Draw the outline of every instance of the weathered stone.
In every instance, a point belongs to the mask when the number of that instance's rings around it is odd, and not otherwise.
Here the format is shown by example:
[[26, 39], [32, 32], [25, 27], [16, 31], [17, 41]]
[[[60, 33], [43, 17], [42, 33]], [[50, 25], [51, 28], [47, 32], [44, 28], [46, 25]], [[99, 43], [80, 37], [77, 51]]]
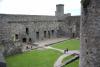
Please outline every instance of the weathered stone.
[[79, 37], [79, 34], [80, 30], [79, 32], [80, 28], [79, 30], [80, 24], [80, 16], [71, 16], [71, 14], [67, 13], [69, 14], [64, 14], [64, 5], [60, 4], [59, 4], [56, 6], [57, 10], [56, 16], [52, 16], [36, 15], [21, 15], [5, 14], [0, 14], [0, 42], [2, 42], [5, 47], [5, 53], [3, 54], [7, 55], [11, 55], [14, 54], [19, 53], [21, 52], [22, 46], [29, 45], [27, 44], [33, 45], [34, 42], [48, 39], [53, 38], [61, 37], [65, 37], [74, 38]]
[[81, 12], [82, 14], [81, 19], [81, 23], [80, 27], [81, 27], [80, 33], [81, 43], [81, 49], [80, 54], [81, 52], [80, 57], [80, 67], [100, 67], [100, 17], [99, 13], [100, 15], [100, 10], [99, 5], [100, 7], [100, 1], [98, 0], [83, 0], [85, 1], [81, 0], [83, 1], [82, 8], [82, 12]]
[[2, 51], [0, 51], [0, 67], [6, 67], [6, 64]]

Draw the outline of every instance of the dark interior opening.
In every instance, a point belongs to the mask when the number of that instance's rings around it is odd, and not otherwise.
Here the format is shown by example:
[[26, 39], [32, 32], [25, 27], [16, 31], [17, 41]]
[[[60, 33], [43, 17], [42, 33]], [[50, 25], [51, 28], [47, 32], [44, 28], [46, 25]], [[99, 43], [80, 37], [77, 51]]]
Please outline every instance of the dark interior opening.
[[29, 38], [29, 42], [32, 42], [32, 40], [33, 39]]
[[26, 34], [29, 34], [29, 30], [30, 29], [26, 28]]
[[50, 31], [48, 31], [48, 38], [50, 38]]
[[46, 31], [44, 31], [44, 38], [46, 38]]
[[25, 38], [24, 37], [22, 41], [25, 42], [28, 40]]
[[18, 39], [18, 34], [15, 34], [15, 39]]
[[72, 38], [75, 38], [75, 33], [72, 33]]
[[54, 30], [50, 31], [52, 32], [52, 35], [54, 35]]
[[39, 39], [39, 32], [36, 32], [36, 38]]

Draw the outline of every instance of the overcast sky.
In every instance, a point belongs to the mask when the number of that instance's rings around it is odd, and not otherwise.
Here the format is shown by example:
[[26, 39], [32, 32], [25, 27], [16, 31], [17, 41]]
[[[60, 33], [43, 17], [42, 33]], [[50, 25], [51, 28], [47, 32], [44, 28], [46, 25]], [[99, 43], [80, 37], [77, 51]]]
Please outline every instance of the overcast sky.
[[38, 15], [55, 15], [56, 5], [57, 4], [64, 4], [65, 7], [63, 8], [65, 9], [64, 12], [67, 13], [71, 13], [73, 15], [80, 15], [80, 0], [0, 0], [0, 13], [13, 14], [23, 14]]

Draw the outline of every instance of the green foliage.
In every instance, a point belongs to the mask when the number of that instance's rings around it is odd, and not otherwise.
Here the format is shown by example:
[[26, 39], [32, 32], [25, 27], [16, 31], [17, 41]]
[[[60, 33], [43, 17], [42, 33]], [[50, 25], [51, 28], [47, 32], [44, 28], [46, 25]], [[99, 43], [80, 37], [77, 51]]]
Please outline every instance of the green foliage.
[[26, 52], [22, 54], [19, 54], [14, 56], [6, 57], [7, 65], [9, 67], [53, 67], [53, 65], [54, 63], [61, 54], [62, 53], [57, 52], [59, 51], [55, 51], [48, 49], [50, 50], [34, 50], [30, 52]]
[[68, 40], [58, 43], [52, 45], [52, 47], [62, 49], [64, 49], [68, 48], [70, 50], [79, 50], [80, 46], [80, 41], [76, 39], [71, 39], [69, 40]]

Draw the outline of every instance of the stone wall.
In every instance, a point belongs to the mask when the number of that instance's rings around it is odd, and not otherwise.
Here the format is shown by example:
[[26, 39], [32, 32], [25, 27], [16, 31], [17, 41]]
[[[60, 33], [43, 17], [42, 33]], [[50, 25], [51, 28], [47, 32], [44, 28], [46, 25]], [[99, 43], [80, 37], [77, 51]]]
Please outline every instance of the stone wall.
[[[79, 21], [80, 17], [78, 16], [69, 16], [65, 15], [67, 16], [64, 15], [63, 20], [60, 21], [59, 19], [58, 21], [56, 16], [51, 16], [35, 15], [17, 15], [5, 14], [1, 14], [0, 17], [1, 21], [0, 25], [1, 24], [0, 28], [2, 32], [2, 35], [0, 36], [1, 41], [5, 41], [6, 43], [4, 43], [5, 45], [8, 49], [5, 50], [10, 50], [12, 49], [12, 53], [16, 50], [18, 45], [17, 46], [16, 42], [19, 42], [21, 47], [22, 43], [34, 45], [33, 43], [37, 41], [45, 40], [47, 39], [61, 37], [67, 37], [71, 38], [72, 36], [77, 37], [79, 37], [79, 23], [80, 25]], [[8, 46], [7, 46], [7, 42], [10, 45]], [[13, 47], [11, 47], [9, 49], [9, 46], [11, 46]], [[15, 47], [14, 49], [11, 48], [14, 47]], [[14, 46], [11, 45], [15, 44], [14, 45]], [[74, 32], [74, 36], [73, 34]]]
[[82, 5], [82, 10], [81, 23], [81, 27], [80, 25], [81, 29], [81, 34], [80, 32], [81, 40], [81, 50], [80, 54], [81, 52], [80, 57], [80, 67], [100, 67], [100, 0], [83, 0], [81, 1]]
[[[30, 22], [29, 20], [28, 22], [24, 22], [23, 20], [22, 22], [9, 22], [9, 26], [10, 26], [10, 33], [13, 39], [16, 34], [19, 36], [19, 39], [22, 39], [22, 38], [31, 38], [34, 43], [34, 41], [38, 41], [38, 40], [44, 40], [44, 39], [48, 38], [49, 35], [48, 35], [48, 30], [50, 32], [50, 36], [52, 38], [52, 37], [56, 37], [56, 31], [58, 29], [58, 23], [54, 21], [54, 22]], [[28, 31], [28, 34], [26, 33], [26, 27], [29, 31]], [[39, 38], [37, 38], [37, 34], [36, 34], [38, 32], [38, 36], [39, 36]], [[46, 34], [44, 35], [44, 33], [46, 31]], [[52, 36], [52, 33], [53, 33], [53, 36]], [[52, 31], [54, 31], [54, 33]], [[45, 37], [44, 37], [45, 36]]]
[[66, 38], [67, 37], [73, 38], [80, 37], [79, 34], [80, 36], [79, 32], [80, 34], [80, 16], [67, 16], [61, 24], [60, 26], [63, 32], [63, 34]]

